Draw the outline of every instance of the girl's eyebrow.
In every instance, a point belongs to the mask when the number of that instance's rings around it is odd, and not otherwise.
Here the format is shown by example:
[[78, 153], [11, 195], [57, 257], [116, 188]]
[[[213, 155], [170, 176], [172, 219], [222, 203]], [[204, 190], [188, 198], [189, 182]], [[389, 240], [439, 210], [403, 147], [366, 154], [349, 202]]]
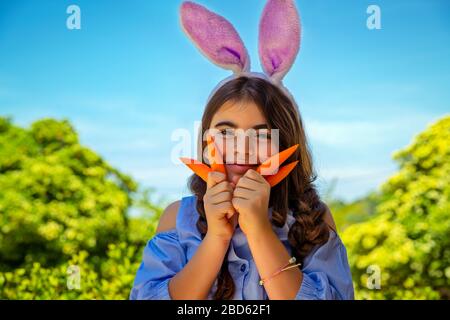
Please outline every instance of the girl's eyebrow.
[[222, 121], [218, 123], [215, 126], [216, 128], [220, 126], [228, 126], [232, 128], [237, 128], [237, 125], [230, 121]]
[[256, 130], [261, 129], [269, 129], [269, 126], [266, 124], [260, 124], [255, 126], [252, 128]]
[[[228, 126], [232, 128], [237, 128], [238, 126], [234, 123], [230, 121], [221, 121], [215, 125], [216, 128], [220, 126]], [[251, 128], [257, 130], [260, 129], [267, 129], [269, 128], [267, 124], [259, 124], [254, 126]]]

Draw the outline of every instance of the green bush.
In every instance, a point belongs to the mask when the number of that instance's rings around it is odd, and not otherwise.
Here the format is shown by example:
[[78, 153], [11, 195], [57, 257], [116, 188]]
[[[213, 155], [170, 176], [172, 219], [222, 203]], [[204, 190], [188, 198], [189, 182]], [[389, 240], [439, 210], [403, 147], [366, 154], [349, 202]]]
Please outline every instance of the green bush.
[[[113, 168], [98, 155], [79, 143], [77, 134], [68, 122], [46, 119], [33, 123], [30, 129], [24, 129], [13, 125], [9, 119], [0, 117], [0, 203], [0, 299], [122, 299], [127, 298], [146, 242], [153, 235], [155, 222], [161, 213], [161, 209], [150, 202], [148, 192], [138, 193], [137, 185], [132, 179]], [[77, 264], [81, 278], [81, 290], [67, 290], [68, 267]], [[146, 212], [152, 217], [130, 218], [128, 214], [134, 202]]]
[[[29, 129], [17, 127], [8, 119], [0, 118], [0, 299], [127, 299], [147, 241], [153, 236], [164, 203], [151, 199], [153, 190], [140, 190], [132, 179], [112, 167], [93, 151], [80, 144], [76, 133], [68, 122], [47, 119], [35, 122]], [[400, 166], [399, 171], [384, 184], [381, 191], [351, 204], [335, 201], [329, 202], [340, 229], [342, 239], [346, 245], [357, 297], [361, 299], [449, 299], [450, 277], [450, 117], [446, 117], [416, 137], [412, 144], [394, 155]], [[370, 266], [377, 266], [381, 272], [381, 286], [380, 290], [367, 288]], [[142, 213], [133, 217], [129, 214], [132, 209]]]
[[[395, 154], [394, 159], [400, 164], [400, 170], [382, 186], [376, 210], [375, 217], [364, 222], [351, 225], [342, 234], [343, 241], [347, 246], [357, 297], [364, 299], [450, 299], [450, 293], [450, 123], [450, 117], [445, 117], [417, 136], [411, 145]], [[370, 272], [366, 269], [370, 266], [379, 266], [381, 273], [381, 286], [380, 290], [368, 288], [367, 282]]]

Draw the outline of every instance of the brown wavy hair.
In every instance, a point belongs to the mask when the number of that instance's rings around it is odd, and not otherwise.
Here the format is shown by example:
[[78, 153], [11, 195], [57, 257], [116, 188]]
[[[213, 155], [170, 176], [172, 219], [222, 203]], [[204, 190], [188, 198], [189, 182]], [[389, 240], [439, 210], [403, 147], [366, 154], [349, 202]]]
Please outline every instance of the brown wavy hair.
[[[199, 153], [205, 149], [206, 143], [202, 138], [204, 134], [210, 127], [213, 116], [225, 102], [251, 101], [255, 103], [264, 115], [270, 129], [279, 129], [279, 150], [283, 150], [296, 144], [300, 144], [297, 150], [285, 163], [299, 160], [299, 165], [280, 183], [271, 189], [269, 204], [272, 208], [272, 224], [280, 228], [285, 224], [289, 210], [291, 210], [295, 221], [289, 229], [288, 238], [292, 251], [298, 262], [302, 262], [315, 246], [325, 244], [328, 240], [329, 234], [328, 227], [323, 218], [328, 208], [320, 199], [313, 184], [317, 178], [313, 170], [311, 153], [309, 149], [303, 125], [298, 108], [286, 95], [282, 90], [268, 81], [257, 77], [241, 76], [226, 83], [218, 89], [210, 99], [203, 114], [199, 136]], [[207, 231], [207, 222], [204, 207], [203, 199], [207, 186], [203, 180], [194, 174], [189, 178], [188, 185], [191, 191], [196, 197], [196, 208], [199, 214], [196, 225], [203, 239]], [[228, 269], [228, 262], [225, 257], [218, 275], [217, 282], [217, 289], [214, 295], [214, 300], [230, 300], [234, 295], [235, 285]], [[203, 156], [198, 157], [203, 161]]]

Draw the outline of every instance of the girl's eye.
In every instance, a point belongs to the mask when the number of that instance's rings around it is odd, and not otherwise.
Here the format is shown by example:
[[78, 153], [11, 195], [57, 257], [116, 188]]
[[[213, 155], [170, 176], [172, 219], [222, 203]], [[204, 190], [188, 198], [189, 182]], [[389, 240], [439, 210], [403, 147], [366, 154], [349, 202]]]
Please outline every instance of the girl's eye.
[[263, 139], [267, 140], [271, 139], [271, 137], [270, 133], [266, 132], [259, 132], [258, 135], [258, 139]]
[[234, 131], [230, 129], [223, 129], [219, 131], [221, 132], [220, 133], [225, 137], [234, 137]]

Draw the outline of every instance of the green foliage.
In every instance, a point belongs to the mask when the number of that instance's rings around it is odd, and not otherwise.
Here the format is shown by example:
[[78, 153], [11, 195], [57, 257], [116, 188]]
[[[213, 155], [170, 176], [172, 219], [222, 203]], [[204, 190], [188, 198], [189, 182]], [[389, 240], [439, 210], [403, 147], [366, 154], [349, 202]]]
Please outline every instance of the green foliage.
[[[376, 209], [376, 216], [364, 222], [349, 226], [342, 234], [342, 238], [347, 247], [355, 286], [358, 298], [367, 299], [450, 299], [450, 273], [450, 117], [445, 117], [417, 136], [411, 145], [395, 154], [394, 159], [400, 164], [400, 170], [383, 185]], [[367, 279], [371, 276], [366, 269], [372, 265], [379, 266], [381, 273], [381, 290], [367, 288]]]
[[[153, 234], [164, 202], [152, 199], [153, 189], [141, 190], [132, 179], [113, 168], [98, 155], [80, 144], [76, 133], [69, 122], [47, 119], [35, 122], [29, 129], [17, 127], [8, 118], [0, 118], [0, 299], [127, 299], [141, 258], [142, 250]], [[417, 136], [412, 144], [394, 155], [400, 167], [398, 172], [383, 185], [381, 191], [349, 204], [335, 200], [328, 200], [348, 252], [357, 298], [364, 299], [449, 299], [450, 277], [450, 123], [450, 117], [446, 117]], [[371, 276], [367, 269], [372, 266], [378, 266], [381, 272], [381, 290], [368, 289], [367, 282]], [[80, 288], [69, 288], [74, 275], [70, 273], [74, 266], [79, 270]], [[132, 210], [138, 214], [130, 216]]]
[[374, 217], [375, 213], [376, 207], [379, 201], [377, 193], [373, 193], [361, 199], [348, 203], [340, 200], [334, 199], [330, 199], [326, 201], [327, 205], [329, 206], [339, 232], [343, 232], [346, 228], [356, 223], [360, 223], [368, 220]]
[[[154, 231], [154, 224], [162, 209], [149, 202], [149, 191], [139, 192], [136, 184], [132, 179], [113, 168], [94, 152], [79, 143], [77, 134], [68, 122], [47, 119], [35, 122], [28, 130], [13, 125], [9, 119], [0, 117], [0, 201], [0, 299], [62, 299], [81, 298], [86, 299], [127, 298], [141, 257], [141, 250]], [[70, 265], [77, 265], [81, 272], [81, 290], [67, 290], [67, 270]], [[146, 212], [153, 218], [130, 218], [128, 214], [136, 197], [141, 211]]]

